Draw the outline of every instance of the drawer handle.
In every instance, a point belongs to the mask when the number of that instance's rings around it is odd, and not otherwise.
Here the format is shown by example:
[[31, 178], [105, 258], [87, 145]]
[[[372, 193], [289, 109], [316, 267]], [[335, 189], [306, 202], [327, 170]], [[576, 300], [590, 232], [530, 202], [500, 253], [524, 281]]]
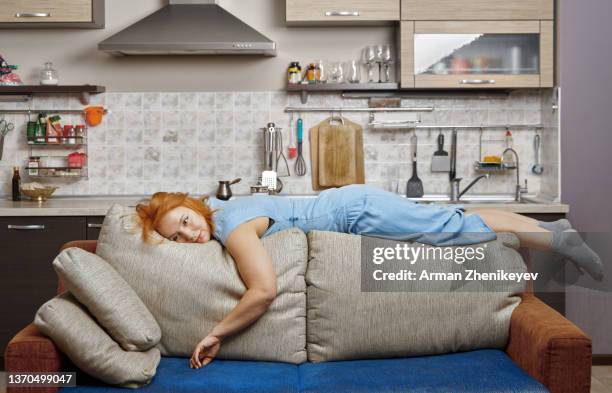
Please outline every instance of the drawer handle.
[[28, 12], [22, 13], [24, 12], [20, 13], [16, 13], [14, 17], [21, 18], [39, 18], [43, 17], [44, 18], [51, 17], [51, 14], [47, 12], [48, 13], [36, 12]]
[[87, 226], [89, 228], [95, 228], [97, 229], [102, 228], [102, 224], [92, 223], [88, 223]]
[[10, 225], [10, 224], [6, 227], [10, 230], [44, 230], [46, 226], [42, 225]]
[[327, 11], [324, 15], [329, 17], [331, 16], [350, 17], [355, 17], [360, 16], [360, 12], [358, 11]]
[[494, 80], [482, 80], [478, 79], [466, 80], [465, 79], [458, 82], [461, 84], [494, 84], [497, 82]]

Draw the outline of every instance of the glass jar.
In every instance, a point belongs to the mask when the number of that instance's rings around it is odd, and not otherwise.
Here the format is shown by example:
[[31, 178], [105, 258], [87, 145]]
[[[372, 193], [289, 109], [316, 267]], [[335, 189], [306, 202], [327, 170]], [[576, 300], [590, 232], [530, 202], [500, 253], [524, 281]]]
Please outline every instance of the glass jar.
[[40, 157], [33, 156], [29, 158], [28, 169], [28, 175], [33, 176], [37, 176], [39, 175]]
[[58, 85], [59, 81], [59, 77], [57, 71], [53, 67], [52, 62], [45, 62], [44, 68], [40, 71], [40, 85]]

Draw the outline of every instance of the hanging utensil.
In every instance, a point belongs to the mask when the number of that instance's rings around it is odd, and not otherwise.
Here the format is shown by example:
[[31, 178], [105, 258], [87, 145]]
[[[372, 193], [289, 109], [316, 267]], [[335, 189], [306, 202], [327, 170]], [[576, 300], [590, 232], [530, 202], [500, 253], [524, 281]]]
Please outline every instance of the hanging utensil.
[[291, 159], [295, 158], [297, 154], [297, 149], [294, 142], [294, 130], [295, 132], [294, 124], [294, 120], [293, 113], [291, 113], [289, 122], [290, 126], [289, 139], [288, 154], [288, 158]]
[[[286, 174], [282, 176], [291, 176], [288, 163], [283, 151], [284, 147], [283, 144], [282, 129], [278, 128], [277, 127], [276, 138], [276, 148], [277, 154], [275, 166], [278, 173], [278, 164], [281, 159], [281, 157], [285, 165], [286, 173]], [[277, 174], [278, 178], [282, 175]]]
[[2, 159], [3, 153], [4, 143], [5, 137], [10, 130], [11, 132], [14, 128], [14, 124], [10, 122], [7, 122], [3, 116], [0, 120], [0, 160]]
[[306, 173], [306, 164], [302, 154], [302, 148], [303, 126], [303, 121], [300, 116], [297, 121], [297, 157], [295, 165], [295, 173], [299, 176], [304, 176]]
[[408, 180], [406, 190], [406, 197], [421, 197], [424, 195], [423, 184], [417, 173], [417, 137], [415, 133], [411, 138], [412, 160], [412, 177]]
[[544, 172], [544, 168], [540, 163], [540, 156], [541, 142], [541, 138], [539, 134], [536, 134], [534, 138], [535, 161], [535, 163], [531, 169], [534, 174], [540, 175]]

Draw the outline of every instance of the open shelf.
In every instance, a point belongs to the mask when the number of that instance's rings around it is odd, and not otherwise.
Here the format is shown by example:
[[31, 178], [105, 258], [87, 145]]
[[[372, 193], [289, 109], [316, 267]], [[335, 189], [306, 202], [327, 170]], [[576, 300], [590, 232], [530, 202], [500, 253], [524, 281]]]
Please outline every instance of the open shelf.
[[88, 104], [90, 95], [104, 93], [106, 89], [104, 86], [92, 85], [20, 85], [18, 86], [0, 86], [0, 95], [8, 96], [12, 95], [17, 96], [30, 96], [34, 94], [71, 94], [69, 93], [79, 94], [83, 106]]
[[26, 175], [30, 177], [39, 178], [78, 178], [87, 177], [87, 172], [86, 167], [25, 167]]
[[394, 82], [387, 82], [383, 83], [328, 83], [306, 84], [287, 84], [287, 91], [297, 92], [301, 92], [301, 103], [306, 104], [308, 100], [308, 94], [312, 92], [341, 92], [376, 91], [395, 91], [399, 89], [399, 84]]

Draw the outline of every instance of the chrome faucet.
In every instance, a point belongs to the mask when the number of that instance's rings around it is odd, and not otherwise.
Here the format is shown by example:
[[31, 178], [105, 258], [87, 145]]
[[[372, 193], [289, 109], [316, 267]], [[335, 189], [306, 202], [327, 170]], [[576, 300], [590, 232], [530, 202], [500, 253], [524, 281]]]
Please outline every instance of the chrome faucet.
[[450, 185], [451, 185], [450, 200], [452, 202], [458, 202], [461, 196], [465, 193], [480, 180], [483, 178], [489, 178], [489, 174], [484, 174], [477, 177], [462, 191], [460, 191], [460, 183], [463, 178], [456, 178], [457, 147], [457, 133], [456, 129], [453, 129], [451, 135], [451, 152], [450, 156], [451, 164], [451, 169], [449, 173]]
[[512, 148], [506, 148], [502, 154], [502, 167], [503, 165], [503, 158], [506, 152], [510, 152], [514, 154], [516, 161], [516, 167], [514, 168], [516, 171], [515, 199], [516, 202], [521, 202], [522, 194], [526, 193], [528, 192], [527, 179], [525, 179], [525, 185], [523, 188], [520, 184], [519, 157], [517, 152]]
[[463, 191], [460, 191], [460, 183], [463, 178], [457, 178], [451, 179], [451, 187], [450, 202], [458, 202], [461, 197], [464, 194], [481, 179], [486, 178], [488, 179], [490, 175], [488, 173], [479, 176], [474, 179]]

